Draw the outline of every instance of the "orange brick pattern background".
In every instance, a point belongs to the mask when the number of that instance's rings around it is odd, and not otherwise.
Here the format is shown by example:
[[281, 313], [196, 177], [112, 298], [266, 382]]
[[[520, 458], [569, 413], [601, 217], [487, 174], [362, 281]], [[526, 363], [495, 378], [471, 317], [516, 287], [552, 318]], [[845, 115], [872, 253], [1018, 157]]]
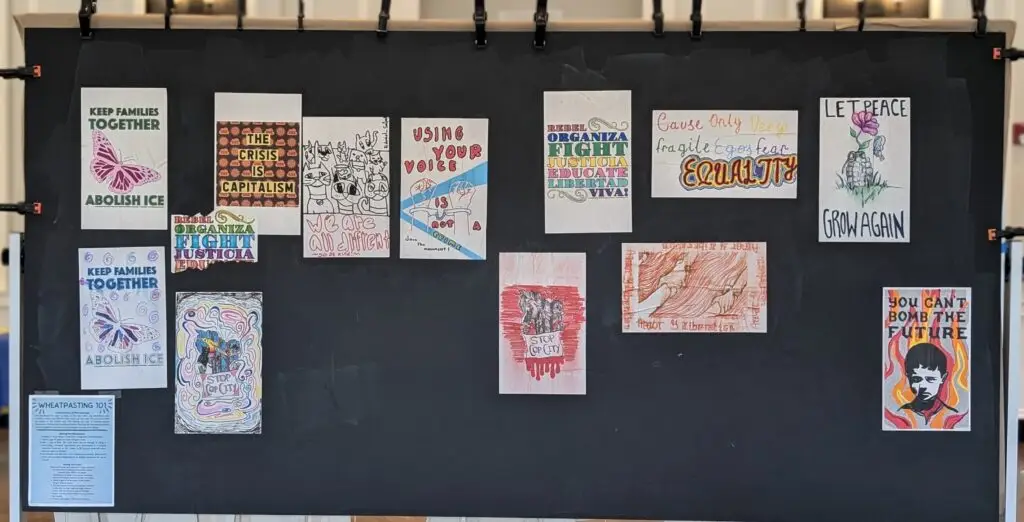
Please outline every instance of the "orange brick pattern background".
[[[298, 123], [280, 122], [255, 122], [223, 121], [217, 123], [217, 179], [216, 198], [218, 206], [263, 207], [297, 207], [299, 203], [298, 194], [300, 165], [299, 160], [300, 140]], [[242, 135], [252, 133], [264, 133], [272, 129], [276, 139], [275, 144], [279, 151], [279, 161], [252, 162], [238, 160], [238, 150], [242, 145]], [[245, 181], [255, 180], [275, 181], [293, 181], [297, 190], [293, 193], [271, 195], [260, 195], [229, 193], [221, 193], [220, 182], [226, 180]], [[267, 176], [263, 178], [252, 178], [252, 163], [262, 163], [266, 169]]]

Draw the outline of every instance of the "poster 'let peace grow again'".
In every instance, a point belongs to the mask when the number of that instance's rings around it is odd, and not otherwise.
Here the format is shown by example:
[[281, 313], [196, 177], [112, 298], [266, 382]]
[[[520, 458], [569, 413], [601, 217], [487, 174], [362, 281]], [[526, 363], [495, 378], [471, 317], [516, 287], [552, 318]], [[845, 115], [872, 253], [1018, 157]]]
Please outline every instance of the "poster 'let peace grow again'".
[[821, 98], [820, 106], [819, 242], [880, 242], [905, 243], [910, 241], [910, 98]]

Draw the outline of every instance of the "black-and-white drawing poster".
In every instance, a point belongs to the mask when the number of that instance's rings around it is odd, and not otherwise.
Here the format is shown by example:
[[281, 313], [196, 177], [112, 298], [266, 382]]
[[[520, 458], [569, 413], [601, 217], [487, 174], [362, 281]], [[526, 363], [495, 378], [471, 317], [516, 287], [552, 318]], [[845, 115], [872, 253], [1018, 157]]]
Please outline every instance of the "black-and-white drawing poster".
[[389, 119], [381, 117], [308, 117], [303, 119], [305, 141], [302, 147], [302, 201], [304, 257], [344, 258], [349, 257], [390, 257], [390, 217]]

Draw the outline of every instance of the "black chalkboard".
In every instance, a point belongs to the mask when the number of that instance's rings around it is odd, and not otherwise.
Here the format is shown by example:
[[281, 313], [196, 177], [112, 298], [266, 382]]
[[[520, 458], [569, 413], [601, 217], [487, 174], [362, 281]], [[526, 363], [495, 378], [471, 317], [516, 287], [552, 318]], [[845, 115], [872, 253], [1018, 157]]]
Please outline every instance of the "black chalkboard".
[[[711, 32], [698, 42], [676, 33], [659, 40], [646, 33], [552, 33], [546, 51], [534, 51], [529, 33], [491, 33], [487, 50], [475, 49], [471, 34], [452, 32], [393, 32], [384, 41], [369, 32], [97, 30], [95, 40], [82, 42], [76, 29], [28, 29], [27, 63], [44, 65], [45, 77], [26, 84], [26, 197], [43, 202], [46, 215], [26, 221], [24, 292], [24, 389], [79, 393], [76, 248], [168, 244], [168, 232], [79, 230], [79, 88], [85, 85], [168, 88], [171, 214], [210, 212], [214, 92], [301, 92], [306, 116], [477, 117], [490, 118], [490, 228], [486, 262], [399, 260], [396, 234], [390, 260], [306, 260], [298, 237], [265, 237], [258, 263], [168, 275], [170, 291], [262, 291], [265, 312], [263, 433], [255, 436], [176, 436], [173, 432], [173, 389], [124, 391], [117, 409], [116, 512], [180, 513], [333, 514], [790, 521], [997, 521], [1000, 247], [986, 241], [985, 229], [999, 225], [1001, 213], [1005, 67], [990, 57], [1005, 35], [890, 32]], [[818, 244], [818, 103], [821, 96], [909, 96], [913, 100], [911, 244]], [[620, 242], [763, 241], [768, 243], [768, 334], [621, 335], [620, 331]], [[879, 297], [882, 286], [970, 286], [973, 290], [973, 421], [970, 433], [882, 433], [880, 416]], [[650, 110], [670, 107], [688, 109], [799, 109], [801, 181], [797, 200], [650, 199]], [[544, 90], [631, 89], [635, 134], [633, 232], [628, 234], [544, 235], [540, 140]], [[497, 259], [500, 251], [586, 252], [588, 279], [588, 381], [586, 396], [499, 396], [497, 392]], [[397, 178], [398, 146], [390, 161]]]

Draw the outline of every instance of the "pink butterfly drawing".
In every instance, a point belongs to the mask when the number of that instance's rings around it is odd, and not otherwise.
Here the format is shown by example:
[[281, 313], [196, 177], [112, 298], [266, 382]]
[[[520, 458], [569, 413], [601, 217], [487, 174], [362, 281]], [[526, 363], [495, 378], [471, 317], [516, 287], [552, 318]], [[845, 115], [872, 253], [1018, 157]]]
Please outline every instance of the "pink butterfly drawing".
[[108, 183], [109, 190], [115, 193], [124, 194], [129, 193], [137, 186], [156, 181], [160, 179], [160, 175], [157, 171], [147, 167], [135, 164], [127, 164], [121, 161], [120, 155], [102, 131], [92, 131], [93, 153], [93, 158], [90, 165], [93, 176], [100, 183]]
[[98, 293], [92, 293], [92, 313], [90, 319], [90, 330], [95, 340], [102, 345], [120, 352], [128, 352], [136, 345], [157, 340], [161, 334], [155, 329], [145, 325], [135, 324], [121, 318], [119, 310], [111, 305], [108, 299]]

